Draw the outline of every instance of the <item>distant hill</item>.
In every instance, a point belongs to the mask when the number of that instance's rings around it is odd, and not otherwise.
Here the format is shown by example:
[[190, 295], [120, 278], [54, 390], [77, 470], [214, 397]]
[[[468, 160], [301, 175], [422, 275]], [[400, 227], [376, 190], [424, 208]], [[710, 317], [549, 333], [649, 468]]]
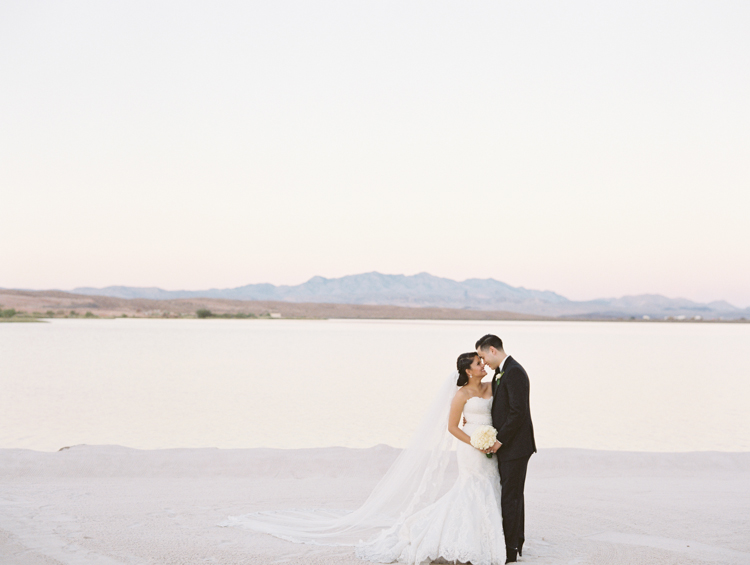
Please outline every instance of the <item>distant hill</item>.
[[337, 319], [485, 320], [551, 320], [547, 318], [524, 314], [496, 311], [419, 307], [415, 308], [385, 305], [375, 305], [316, 303], [236, 300], [217, 298], [184, 298], [163, 300], [142, 298], [123, 298], [77, 294], [55, 290], [16, 290], [0, 289], [0, 302], [3, 308], [10, 308], [25, 314], [15, 318], [1, 318], [5, 321], [32, 321], [37, 318], [58, 317], [86, 317], [86, 313], [90, 313], [95, 317], [113, 318], [123, 316], [141, 318], [175, 318], [194, 317], [198, 309], [206, 309], [218, 316], [241, 314], [245, 317], [272, 318], [276, 313], [280, 318]]
[[76, 287], [73, 292], [86, 295], [163, 300], [186, 298], [215, 298], [243, 300], [373, 305], [444, 308], [491, 311], [503, 311], [549, 317], [615, 318], [648, 316], [654, 318], [683, 316], [689, 318], [699, 316], [705, 319], [750, 319], [750, 308], [741, 309], [723, 301], [700, 303], [680, 298], [670, 298], [659, 295], [643, 295], [582, 301], [572, 301], [552, 291], [543, 291], [514, 287], [493, 279], [470, 279], [460, 282], [423, 273], [411, 276], [383, 274], [373, 272], [330, 279], [317, 276], [300, 285], [252, 284], [230, 289], [214, 289], [195, 291], [178, 290], [170, 291], [154, 287], [136, 287], [114, 286], [103, 288]]

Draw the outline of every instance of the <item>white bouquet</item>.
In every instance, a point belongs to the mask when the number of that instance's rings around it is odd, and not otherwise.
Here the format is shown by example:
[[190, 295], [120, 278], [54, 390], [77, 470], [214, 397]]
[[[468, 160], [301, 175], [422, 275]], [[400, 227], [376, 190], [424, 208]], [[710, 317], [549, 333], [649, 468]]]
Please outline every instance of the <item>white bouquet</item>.
[[[497, 431], [493, 426], [487, 425], [479, 425], [473, 432], [470, 438], [470, 442], [472, 446], [480, 450], [484, 450], [490, 448], [496, 443]], [[486, 453], [488, 458], [492, 458], [492, 453]]]

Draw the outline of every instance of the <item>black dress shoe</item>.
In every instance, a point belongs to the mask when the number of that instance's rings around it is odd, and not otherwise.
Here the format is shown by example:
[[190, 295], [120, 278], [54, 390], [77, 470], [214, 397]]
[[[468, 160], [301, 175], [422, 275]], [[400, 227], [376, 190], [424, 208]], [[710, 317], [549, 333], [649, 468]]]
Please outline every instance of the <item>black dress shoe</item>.
[[518, 546], [518, 556], [521, 557], [522, 557], [522, 550], [524, 541], [521, 541]]
[[517, 555], [518, 553], [516, 549], [512, 548], [506, 548], [506, 559], [505, 563], [507, 564], [509, 563], [513, 563], [517, 562]]

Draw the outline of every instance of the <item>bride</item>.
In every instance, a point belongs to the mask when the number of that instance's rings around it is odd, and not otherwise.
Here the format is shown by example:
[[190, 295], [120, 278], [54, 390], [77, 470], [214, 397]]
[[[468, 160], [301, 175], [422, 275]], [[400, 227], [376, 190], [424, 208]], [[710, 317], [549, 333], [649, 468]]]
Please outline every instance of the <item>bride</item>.
[[[228, 518], [221, 526], [240, 526], [295, 542], [325, 545], [354, 545], [357, 557], [371, 561], [385, 563], [397, 562], [417, 565], [441, 559], [477, 565], [495, 565], [504, 563], [505, 553], [500, 506], [500, 482], [497, 461], [470, 445], [470, 435], [478, 425], [492, 425], [491, 412], [492, 398], [491, 383], [481, 383], [486, 373], [483, 362], [475, 352], [461, 354], [457, 360], [457, 371], [445, 382], [408, 447], [404, 449], [362, 506], [351, 513], [323, 509], [252, 513]], [[452, 486], [446, 484], [445, 471], [453, 456], [454, 437], [459, 440], [455, 453], [458, 466], [458, 477]], [[462, 412], [465, 420], [463, 431], [459, 426]]]

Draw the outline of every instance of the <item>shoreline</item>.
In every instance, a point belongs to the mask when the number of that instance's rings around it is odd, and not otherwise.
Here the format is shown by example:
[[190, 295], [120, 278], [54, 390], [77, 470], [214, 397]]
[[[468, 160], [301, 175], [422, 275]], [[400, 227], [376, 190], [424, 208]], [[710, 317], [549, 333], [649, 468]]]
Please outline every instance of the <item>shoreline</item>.
[[[368, 447], [348, 447], [341, 445], [291, 448], [275, 447], [218, 447], [214, 446], [192, 447], [168, 447], [146, 448], [134, 447], [118, 444], [91, 444], [83, 443], [62, 446], [56, 449], [48, 450], [20, 447], [0, 447], [0, 463], [3, 459], [3, 455], [12, 452], [21, 452], [33, 454], [53, 454], [68, 451], [88, 450], [92, 451], [119, 450], [126, 452], [145, 453], [208, 452], [232, 453], [249, 452], [294, 453], [310, 453], [325, 452], [329, 450], [348, 451], [355, 453], [366, 452], [373, 450], [388, 450], [400, 452], [402, 448], [386, 444], [379, 444]], [[667, 451], [628, 450], [587, 448], [579, 447], [542, 447], [538, 452], [573, 452], [581, 454], [614, 454], [644, 456], [674, 456], [731, 455], [746, 456], [750, 459], [750, 450], [713, 450]]]
[[[164, 564], [212, 562], [224, 565], [287, 563], [305, 565], [366, 565], [355, 558], [351, 548], [299, 545], [239, 528], [221, 528], [216, 525], [228, 516], [260, 510], [320, 507], [354, 509], [360, 505], [400, 451], [384, 445], [363, 449], [337, 447], [294, 449], [257, 448], [243, 449], [198, 448], [143, 450], [122, 447], [79, 445], [51, 453], [22, 449], [0, 449], [0, 502], [0, 562], [9, 565], [109, 564], [154, 562]], [[532, 456], [526, 488], [527, 547], [522, 561], [539, 565], [588, 564], [631, 565], [645, 563], [690, 565], [713, 564], [738, 565], [750, 562], [750, 523], [750, 452], [693, 452], [671, 453], [602, 451], [551, 447]], [[455, 466], [447, 471], [455, 478]]]
[[[25, 477], [33, 468], [33, 476], [55, 477], [80, 475], [90, 477], [141, 476], [145, 477], [168, 476], [210, 477], [215, 475], [243, 477], [282, 476], [302, 478], [319, 476], [379, 479], [402, 449], [382, 444], [367, 448], [354, 448], [337, 446], [284, 449], [267, 447], [247, 448], [219, 448], [213, 447], [142, 449], [113, 445], [81, 445], [63, 446], [55, 451], [41, 451], [24, 448], [0, 448], [0, 475], [7, 477]], [[531, 457], [536, 473], [546, 476], [579, 476], [604, 475], [621, 476], [644, 472], [648, 475], [695, 476], [705, 473], [721, 474], [738, 472], [750, 476], [750, 451], [701, 451], [667, 452], [602, 450], [578, 448], [543, 448]], [[307, 466], [303, 471], [297, 465]]]
[[365, 319], [390, 320], [514, 321], [600, 321], [617, 322], [703, 324], [750, 323], [750, 319], [696, 319], [680, 316], [645, 319], [641, 317], [609, 315], [605, 316], [587, 315], [542, 316], [503, 311], [493, 311], [447, 308], [331, 303], [304, 303], [273, 301], [255, 301], [207, 298], [192, 298], [161, 300], [136, 298], [130, 299], [91, 295], [83, 295], [60, 291], [32, 291], [0, 289], [0, 303], [5, 308], [13, 308], [31, 318], [55, 318], [94, 319], [123, 317], [142, 319], [195, 319], [199, 310], [210, 310], [217, 317], [304, 319]]

